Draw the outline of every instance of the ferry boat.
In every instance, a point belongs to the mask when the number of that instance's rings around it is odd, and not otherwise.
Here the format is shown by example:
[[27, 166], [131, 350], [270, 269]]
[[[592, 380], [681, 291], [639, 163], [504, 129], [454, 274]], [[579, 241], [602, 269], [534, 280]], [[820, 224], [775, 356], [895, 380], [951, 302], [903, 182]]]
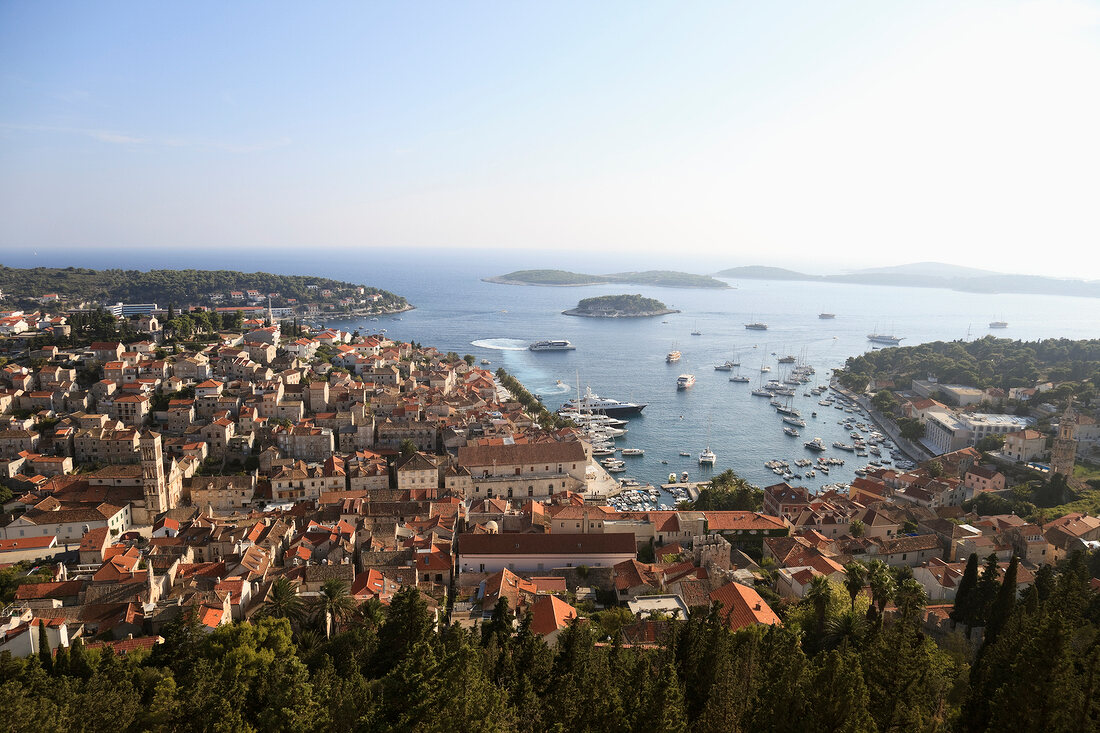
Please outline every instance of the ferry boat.
[[698, 462], [702, 465], [713, 465], [716, 460], [716, 455], [708, 446], [705, 450], [699, 454]]
[[768, 328], [767, 324], [762, 322], [755, 322], [751, 323], [745, 324], [745, 328], [749, 330], [767, 330]]
[[873, 343], [883, 344], [897, 346], [903, 338], [892, 335], [872, 333], [873, 334], [868, 334], [867, 339]]
[[614, 417], [618, 415], [623, 415], [639, 413], [646, 407], [647, 403], [622, 402], [614, 399], [602, 398], [592, 392], [590, 387], [586, 387], [583, 398], [570, 400], [565, 403], [562, 410], [570, 410], [586, 412], [600, 412], [606, 415]]
[[530, 351], [560, 351], [575, 350], [576, 347], [567, 340], [543, 340], [532, 343], [528, 347]]
[[684, 389], [692, 387], [695, 382], [695, 376], [692, 374], [682, 374], [677, 379], [676, 385], [678, 389]]
[[677, 350], [673, 350], [666, 355], [666, 363], [671, 363], [678, 362], [682, 356], [681, 352]]
[[994, 321], [989, 323], [989, 329], [1004, 329], [1008, 327], [1008, 323], [1004, 321]]

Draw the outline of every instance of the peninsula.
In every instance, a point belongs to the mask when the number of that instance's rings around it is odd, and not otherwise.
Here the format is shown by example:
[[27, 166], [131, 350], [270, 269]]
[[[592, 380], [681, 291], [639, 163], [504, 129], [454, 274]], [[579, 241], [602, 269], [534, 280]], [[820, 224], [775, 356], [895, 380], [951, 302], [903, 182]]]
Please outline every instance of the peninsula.
[[281, 275], [263, 272], [247, 273], [227, 270], [157, 269], [147, 271], [114, 269], [99, 270], [84, 268], [15, 268], [0, 266], [0, 290], [8, 301], [26, 309], [42, 304], [71, 309], [109, 308], [121, 303], [128, 314], [158, 310], [157, 306], [191, 307], [252, 310], [270, 305], [282, 316], [294, 315], [313, 316], [336, 313], [375, 315], [402, 312], [413, 308], [404, 297], [379, 288], [317, 276]]
[[564, 315], [598, 318], [623, 318], [648, 317], [681, 312], [670, 308], [658, 300], [644, 297], [639, 294], [623, 294], [593, 297], [581, 300], [574, 309], [563, 311]]
[[616, 283], [681, 288], [704, 288], [729, 289], [730, 285], [710, 276], [663, 270], [656, 270], [595, 275], [577, 273], [563, 270], [544, 269], [540, 270], [521, 270], [498, 276], [483, 279], [483, 281], [500, 284], [554, 286], [559, 287], [593, 285]]

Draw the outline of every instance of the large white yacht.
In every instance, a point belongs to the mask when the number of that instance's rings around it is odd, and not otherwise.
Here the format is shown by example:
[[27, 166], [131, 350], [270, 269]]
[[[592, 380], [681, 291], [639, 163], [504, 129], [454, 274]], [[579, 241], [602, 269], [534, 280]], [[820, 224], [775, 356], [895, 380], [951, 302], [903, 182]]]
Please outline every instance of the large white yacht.
[[567, 401], [563, 409], [602, 413], [611, 416], [639, 413], [645, 408], [647, 403], [622, 402], [614, 399], [601, 398], [593, 392], [590, 387], [586, 387], [585, 393], [582, 398]]
[[678, 389], [685, 389], [693, 386], [695, 382], [695, 376], [692, 374], [682, 374], [677, 379], [676, 385]]
[[707, 445], [707, 448], [699, 454], [698, 460], [699, 464], [713, 465], [716, 461], [716, 455]]

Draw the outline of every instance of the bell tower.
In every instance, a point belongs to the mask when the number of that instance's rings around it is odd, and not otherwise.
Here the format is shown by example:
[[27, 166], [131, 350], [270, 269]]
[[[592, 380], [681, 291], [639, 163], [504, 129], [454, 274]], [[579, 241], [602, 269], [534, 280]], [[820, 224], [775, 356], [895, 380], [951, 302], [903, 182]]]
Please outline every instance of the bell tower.
[[157, 433], [147, 430], [139, 436], [139, 444], [142, 472], [143, 491], [145, 496], [146, 510], [151, 523], [152, 518], [170, 508], [168, 504], [167, 488], [164, 471], [161, 436]]
[[1076, 412], [1073, 407], [1073, 398], [1071, 397], [1068, 405], [1060, 420], [1058, 433], [1052, 445], [1050, 467], [1052, 473], [1060, 473], [1068, 478], [1073, 476], [1077, 444], [1076, 434], [1078, 421]]

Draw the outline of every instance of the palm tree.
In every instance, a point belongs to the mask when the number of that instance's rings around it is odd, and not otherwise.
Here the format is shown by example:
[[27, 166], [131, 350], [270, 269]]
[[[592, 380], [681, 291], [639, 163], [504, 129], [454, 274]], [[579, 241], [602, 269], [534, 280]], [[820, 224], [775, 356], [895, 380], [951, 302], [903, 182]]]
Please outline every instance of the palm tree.
[[866, 583], [867, 577], [867, 572], [865, 567], [860, 562], [853, 560], [846, 565], [844, 569], [846, 575], [844, 584], [850, 596], [851, 602], [851, 611], [854, 612], [854, 602]]
[[811, 580], [808, 588], [805, 594], [805, 598], [810, 601], [814, 608], [816, 623], [816, 632], [819, 638], [824, 634], [827, 607], [831, 597], [831, 586], [827, 577], [823, 575], [815, 575]]
[[291, 621], [292, 625], [296, 624], [304, 618], [306, 609], [302, 598], [298, 596], [296, 586], [285, 577], [280, 577], [273, 582], [262, 607], [257, 614], [264, 617], [285, 618]]
[[331, 636], [332, 627], [349, 619], [356, 610], [356, 604], [354, 598], [350, 595], [348, 585], [345, 581], [335, 578], [325, 581], [317, 596], [312, 599], [310, 605], [313, 615], [322, 621], [327, 639]]
[[894, 596], [896, 589], [896, 583], [886, 563], [878, 559], [873, 559], [868, 565], [868, 572], [873, 602], [877, 607], [880, 620], [887, 604]]
[[377, 597], [371, 597], [359, 605], [356, 609], [351, 619], [353, 625], [376, 629], [381, 626], [385, 618], [385, 608]]
[[838, 647], [845, 651], [850, 645], [858, 645], [866, 635], [867, 627], [866, 619], [853, 611], [849, 611], [829, 620], [826, 626], [826, 631], [823, 641], [824, 647], [828, 649], [834, 649]]
[[927, 598], [925, 591], [919, 582], [912, 578], [907, 578], [899, 584], [895, 593], [894, 600], [900, 617], [904, 620], [913, 621], [919, 617], [920, 612], [926, 604]]

